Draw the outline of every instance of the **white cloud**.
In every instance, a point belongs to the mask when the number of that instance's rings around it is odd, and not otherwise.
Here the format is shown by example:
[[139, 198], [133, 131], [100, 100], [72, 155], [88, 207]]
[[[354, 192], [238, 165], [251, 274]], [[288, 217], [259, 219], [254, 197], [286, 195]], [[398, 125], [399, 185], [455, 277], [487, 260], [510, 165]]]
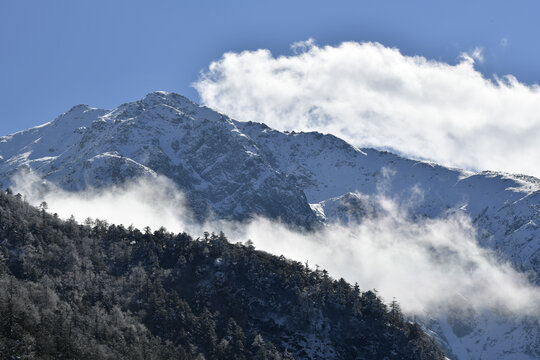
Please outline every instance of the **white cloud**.
[[193, 220], [192, 215], [185, 207], [184, 197], [172, 181], [165, 177], [159, 176], [152, 178], [141, 178], [127, 184], [100, 189], [89, 189], [83, 192], [72, 192], [63, 190], [48, 182], [42, 182], [38, 176], [30, 172], [18, 172], [13, 178], [15, 191], [25, 195], [26, 200], [30, 203], [37, 206], [43, 201], [47, 202], [50, 213], [56, 213], [62, 218], [67, 219], [73, 214], [78, 222], [83, 223], [87, 218], [105, 220], [113, 224], [133, 225], [140, 229], [148, 226], [155, 230], [162, 226], [170, 231], [179, 232], [189, 229], [199, 231], [200, 229]]
[[363, 290], [376, 288], [386, 301], [396, 297], [406, 312], [420, 314], [427, 312], [432, 315], [443, 313], [459, 299], [459, 305], [466, 304], [479, 313], [494, 308], [515, 313], [539, 313], [540, 289], [529, 284], [526, 277], [513, 269], [510, 265], [498, 262], [493, 253], [478, 246], [475, 231], [469, 218], [455, 215], [440, 219], [411, 222], [398, 213], [389, 213], [382, 217], [367, 220], [359, 225], [343, 226], [334, 223], [315, 235], [296, 232], [266, 219], [257, 219], [242, 229], [244, 236], [252, 239], [256, 247], [274, 254], [281, 254], [299, 261], [309, 260], [310, 267], [315, 268], [316, 264], [328, 270], [332, 277], [343, 277], [350, 282], [358, 282]]
[[134, 225], [141, 229], [149, 225], [154, 231], [162, 226], [173, 232], [185, 231], [194, 236], [201, 236], [204, 230], [218, 232], [223, 230], [232, 242], [253, 240], [256, 248], [304, 262], [308, 260], [313, 269], [317, 263], [335, 278], [343, 277], [351, 283], [358, 282], [363, 290], [376, 288], [387, 302], [396, 297], [406, 312], [422, 314], [426, 310], [432, 315], [442, 312], [457, 298], [479, 312], [494, 307], [515, 313], [539, 313], [540, 289], [529, 284], [526, 278], [507, 264], [498, 262], [493, 253], [478, 246], [474, 227], [467, 217], [455, 214], [439, 219], [428, 219], [412, 222], [406, 211], [384, 195], [373, 196], [372, 200], [385, 210], [375, 218], [366, 219], [361, 224], [346, 226], [333, 223], [317, 233], [300, 232], [264, 218], [258, 218], [246, 223], [215, 221], [202, 225], [191, 221], [190, 212], [184, 208], [184, 197], [170, 180], [163, 177], [137, 180], [130, 184], [104, 189], [79, 192], [67, 192], [50, 185], [45, 188], [37, 177], [27, 174], [15, 178], [14, 191], [24, 194], [30, 203], [37, 205], [42, 201], [47, 201], [51, 212], [57, 212], [63, 219], [73, 215], [82, 223], [87, 217], [103, 219], [115, 224]]
[[474, 68], [475, 62], [483, 60], [480, 47], [465, 55], [457, 65], [430, 60], [420, 56], [405, 56], [397, 49], [389, 48], [377, 43], [363, 43], [347, 42], [337, 46], [317, 46], [312, 40], [292, 46], [297, 52], [290, 56], [274, 57], [268, 50], [246, 51], [239, 53], [225, 53], [221, 59], [210, 64], [209, 68], [194, 85], [199, 93], [203, 103], [237, 119], [259, 121], [281, 130], [319, 131], [335, 134], [358, 146], [389, 148], [412, 157], [427, 159], [446, 165], [470, 169], [502, 171], [540, 176], [540, 86], [527, 86], [511, 76], [499, 77], [489, 80]]

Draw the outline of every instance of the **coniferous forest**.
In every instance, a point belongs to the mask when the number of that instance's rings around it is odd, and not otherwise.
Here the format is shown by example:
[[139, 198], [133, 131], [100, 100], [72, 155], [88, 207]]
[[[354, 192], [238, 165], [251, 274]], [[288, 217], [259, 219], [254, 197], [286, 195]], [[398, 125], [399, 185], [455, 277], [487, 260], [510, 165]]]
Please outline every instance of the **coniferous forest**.
[[197, 240], [184, 233], [174, 235], [162, 228], [156, 231], [107, 224], [103, 221], [89, 219], [82, 225], [72, 219], [64, 221], [46, 211], [45, 204], [39, 209], [27, 204], [20, 194], [14, 195], [8, 190], [0, 192], [0, 358], [5, 359], [335, 359], [444, 359], [443, 354], [432, 338], [426, 335], [419, 325], [405, 320], [397, 303], [386, 305], [373, 290], [364, 292], [342, 280], [333, 280], [325, 270], [313, 270], [301, 263], [255, 250], [251, 243], [234, 244], [222, 234], [205, 234]]

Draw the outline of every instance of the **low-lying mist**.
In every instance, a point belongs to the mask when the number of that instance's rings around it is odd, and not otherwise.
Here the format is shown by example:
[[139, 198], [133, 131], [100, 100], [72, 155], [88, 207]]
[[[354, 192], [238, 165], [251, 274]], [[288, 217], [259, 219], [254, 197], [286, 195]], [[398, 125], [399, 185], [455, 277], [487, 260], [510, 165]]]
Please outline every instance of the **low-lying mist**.
[[330, 276], [337, 278], [342, 277], [352, 283], [357, 282], [362, 290], [376, 289], [386, 302], [396, 298], [406, 313], [422, 315], [445, 312], [449, 305], [464, 304], [478, 312], [494, 309], [501, 313], [530, 315], [540, 313], [540, 288], [531, 285], [524, 274], [520, 273], [507, 263], [500, 261], [491, 250], [481, 248], [476, 241], [476, 231], [470, 219], [461, 213], [449, 214], [444, 218], [412, 220], [405, 209], [400, 209], [392, 199], [381, 195], [373, 198], [385, 210], [376, 217], [364, 219], [360, 224], [348, 225], [332, 223], [315, 232], [293, 230], [284, 224], [260, 217], [244, 223], [229, 221], [209, 221], [202, 225], [192, 220], [190, 211], [186, 208], [183, 195], [169, 179], [162, 177], [136, 180], [128, 184], [102, 189], [90, 189], [83, 192], [68, 192], [48, 183], [45, 187], [39, 178], [31, 173], [14, 177], [14, 191], [22, 193], [30, 204], [37, 205], [46, 201], [50, 212], [57, 213], [62, 218], [69, 218], [72, 214], [80, 223], [89, 217], [127, 226], [132, 225], [141, 229], [148, 226], [155, 230], [163, 226], [169, 231], [178, 232], [184, 231], [196, 237], [205, 231], [216, 232], [223, 231], [232, 242], [252, 240], [257, 249], [296, 260], [309, 263], [310, 268], [320, 267], [329, 271]]

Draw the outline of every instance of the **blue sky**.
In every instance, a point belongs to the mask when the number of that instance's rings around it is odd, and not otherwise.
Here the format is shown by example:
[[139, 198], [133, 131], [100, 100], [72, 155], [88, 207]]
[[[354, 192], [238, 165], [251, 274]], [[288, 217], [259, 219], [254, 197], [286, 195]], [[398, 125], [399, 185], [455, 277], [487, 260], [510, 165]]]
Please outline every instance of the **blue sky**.
[[486, 76], [512, 74], [525, 84], [540, 83], [539, 3], [535, 1], [311, 1], [97, 1], [46, 1], [1, 0], [0, 8], [0, 134], [6, 134], [49, 121], [75, 104], [83, 103], [97, 107], [111, 108], [123, 102], [135, 100], [154, 90], [176, 91], [198, 101], [197, 92], [189, 85], [197, 80], [200, 72], [225, 52], [267, 48], [274, 54], [289, 54], [291, 43], [312, 37], [321, 45], [337, 45], [344, 41], [377, 41], [386, 46], [397, 47], [405, 55], [420, 55], [455, 65], [461, 53], [482, 46], [485, 61], [474, 66]]

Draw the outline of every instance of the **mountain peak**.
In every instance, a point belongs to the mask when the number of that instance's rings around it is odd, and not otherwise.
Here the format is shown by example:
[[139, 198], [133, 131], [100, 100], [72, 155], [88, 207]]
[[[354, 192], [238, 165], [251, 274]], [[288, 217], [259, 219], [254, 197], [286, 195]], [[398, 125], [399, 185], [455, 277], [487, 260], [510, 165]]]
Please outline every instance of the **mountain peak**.
[[65, 113], [64, 114], [64, 115], [68, 114], [72, 114], [74, 113], [79, 114], [85, 112], [85, 111], [93, 109], [89, 106], [85, 104], [79, 104], [72, 107], [72, 108]]
[[196, 104], [187, 98], [183, 96], [173, 92], [161, 91], [156, 91], [146, 95], [144, 99], [140, 100], [147, 106], [154, 106], [158, 104], [165, 104], [170, 106], [177, 107], [188, 104], [192, 106]]
[[[143, 99], [131, 102], [124, 103], [115, 109], [111, 111], [107, 117], [121, 120], [138, 117], [142, 114], [152, 109], [167, 107], [176, 109], [186, 113], [190, 113], [196, 111], [199, 107], [198, 105], [187, 98], [181, 95], [172, 92], [160, 91], [155, 91], [146, 95]], [[158, 115], [156, 118], [161, 118], [161, 115], [165, 115], [161, 110], [157, 110], [159, 114]]]

